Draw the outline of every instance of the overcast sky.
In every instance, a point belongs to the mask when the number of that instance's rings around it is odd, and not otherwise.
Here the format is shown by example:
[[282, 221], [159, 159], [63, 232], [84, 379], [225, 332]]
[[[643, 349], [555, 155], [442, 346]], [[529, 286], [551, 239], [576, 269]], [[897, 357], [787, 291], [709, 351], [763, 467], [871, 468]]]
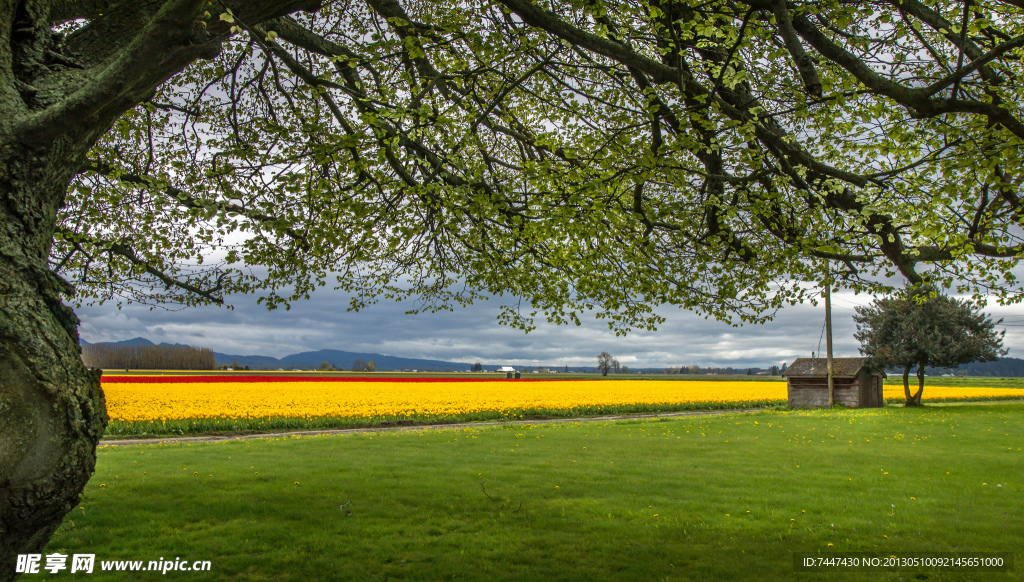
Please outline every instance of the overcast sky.
[[[636, 332], [618, 338], [599, 320], [584, 320], [581, 326], [559, 326], [538, 322], [538, 328], [528, 334], [498, 324], [496, 302], [492, 301], [447, 313], [406, 315], [409, 305], [383, 301], [358, 313], [347, 312], [347, 295], [318, 291], [310, 300], [295, 303], [290, 311], [267, 311], [245, 296], [232, 298], [235, 310], [207, 307], [172, 311], [144, 306], [128, 306], [119, 310], [112, 305], [79, 308], [81, 337], [89, 342], [116, 341], [141, 336], [153, 341], [204, 346], [225, 354], [281, 357], [300, 352], [327, 349], [378, 353], [397, 356], [492, 364], [564, 366], [594, 366], [598, 352], [608, 351], [624, 365], [632, 367], [663, 367], [695, 364], [738, 367], [779, 365], [818, 350], [824, 319], [824, 305], [803, 304], [783, 309], [771, 323], [736, 328], [668, 306], [661, 313], [669, 319], [656, 332]], [[853, 307], [870, 302], [869, 296], [837, 292], [833, 300], [834, 352], [836, 356], [857, 356], [859, 344], [854, 339]], [[1012, 358], [1024, 355], [1024, 327], [1009, 326], [1005, 342]], [[1005, 308], [991, 305], [985, 310], [1012, 323], [1024, 323], [1024, 305]]]

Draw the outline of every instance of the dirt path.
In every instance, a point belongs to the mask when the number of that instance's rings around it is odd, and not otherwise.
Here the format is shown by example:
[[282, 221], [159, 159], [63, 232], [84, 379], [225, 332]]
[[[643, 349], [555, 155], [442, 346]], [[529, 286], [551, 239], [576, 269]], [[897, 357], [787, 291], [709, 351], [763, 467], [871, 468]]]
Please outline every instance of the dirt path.
[[212, 435], [150, 438], [133, 438], [114, 440], [101, 440], [98, 446], [126, 446], [144, 444], [157, 444], [210, 442], [295, 436], [335, 435], [374, 432], [412, 431], [452, 429], [482, 427], [526, 425], [567, 422], [585, 422], [626, 420], [751, 413], [767, 410], [760, 408], [730, 409], [665, 413], [626, 414], [620, 415], [568, 418], [552, 418], [525, 420], [430, 424], [390, 427], [372, 427], [284, 432], [270, 432], [240, 435]]

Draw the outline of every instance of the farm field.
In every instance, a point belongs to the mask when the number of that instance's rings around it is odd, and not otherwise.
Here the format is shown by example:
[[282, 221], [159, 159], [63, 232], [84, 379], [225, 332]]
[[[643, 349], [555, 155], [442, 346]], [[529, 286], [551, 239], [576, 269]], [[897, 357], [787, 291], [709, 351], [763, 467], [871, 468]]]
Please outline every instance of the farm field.
[[[603, 376], [596, 373], [573, 373], [524, 374], [526, 379], [620, 381], [624, 379], [693, 382], [785, 382], [780, 376], [751, 375], [632, 374]], [[108, 376], [187, 376], [200, 375], [227, 378], [248, 376], [252, 377], [272, 375], [317, 378], [329, 377], [340, 378], [367, 376], [366, 372], [333, 371], [329, 372], [311, 371], [195, 371], [173, 370], [134, 370], [127, 372], [120, 370], [109, 370], [104, 373]], [[933, 384], [954, 387], [977, 387], [1024, 388], [1024, 377], [987, 377], [983, 376], [957, 377], [927, 376], [926, 386]], [[427, 372], [372, 372], [374, 378], [472, 378], [486, 380], [505, 378], [503, 374], [492, 372], [474, 373]], [[902, 386], [901, 375], [889, 375], [885, 380], [885, 385]], [[911, 381], [916, 383], [916, 377], [912, 373]]]
[[[280, 375], [185, 375], [105, 375], [103, 384], [111, 421], [106, 436], [210, 433], [221, 431], [263, 431], [317, 429], [396, 424], [435, 423], [720, 409], [785, 407], [786, 382], [641, 380], [633, 379], [542, 379], [505, 380], [492, 378], [407, 376], [292, 376]], [[925, 386], [925, 400], [933, 402], [957, 400], [1024, 399], [1024, 388]], [[885, 397], [892, 403], [903, 402], [902, 386], [885, 385]]]
[[[1021, 541], [1024, 537], [1024, 431], [1020, 431], [1024, 404], [992, 404], [858, 410], [776, 411], [667, 419], [362, 433], [335, 436], [265, 438], [215, 443], [100, 447], [97, 469], [81, 501], [44, 551], [97, 554], [97, 562], [116, 560], [210, 560], [210, 572], [93, 573], [96, 580], [554, 580], [979, 580], [1021, 580]], [[1016, 552], [1013, 572], [890, 570], [857, 573], [794, 571], [793, 552], [860, 552], [882, 556], [945, 552]], [[68, 579], [44, 574], [32, 579]]]

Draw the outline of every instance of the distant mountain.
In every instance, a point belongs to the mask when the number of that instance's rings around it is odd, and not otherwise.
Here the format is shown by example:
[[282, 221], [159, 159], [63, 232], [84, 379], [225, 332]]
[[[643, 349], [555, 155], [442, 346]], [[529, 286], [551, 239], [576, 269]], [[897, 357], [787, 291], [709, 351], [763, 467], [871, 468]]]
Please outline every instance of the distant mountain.
[[253, 370], [276, 370], [280, 368], [284, 368], [285, 364], [277, 358], [267, 356], [253, 355], [232, 355], [214, 352], [215, 362], [218, 366], [225, 365], [230, 365], [237, 362], [238, 366], [248, 366]]
[[472, 367], [471, 363], [399, 357], [373, 353], [358, 353], [336, 350], [322, 350], [314, 352], [305, 352], [284, 357], [280, 360], [287, 366], [296, 367], [316, 367], [325, 361], [337, 367], [344, 369], [351, 369], [355, 359], [365, 361], [373, 360], [378, 370], [391, 370], [416, 369], [420, 371], [439, 371], [468, 370]]
[[[282, 358], [258, 355], [237, 355], [214, 352], [215, 361], [218, 366], [236, 363], [254, 370], [268, 370], [304, 368], [318, 368], [325, 361], [340, 369], [351, 370], [355, 360], [374, 361], [378, 371], [410, 370], [415, 369], [421, 371], [456, 371], [469, 370], [473, 364], [466, 363], [424, 359], [398, 357], [374, 353], [350, 352], [338, 350], [320, 350], [289, 355]], [[98, 342], [116, 346], [126, 346], [157, 345], [145, 338], [137, 337], [132, 339], [115, 342]], [[499, 366], [484, 366], [484, 370], [496, 370]], [[82, 340], [81, 345], [91, 345], [90, 342]], [[176, 344], [162, 343], [158, 345], [184, 345]]]
[[[340, 369], [351, 370], [355, 360], [374, 361], [378, 371], [410, 370], [415, 369], [421, 371], [442, 371], [469, 370], [473, 364], [446, 361], [398, 357], [374, 353], [351, 352], [338, 350], [321, 350], [313, 352], [306, 352], [290, 355], [279, 359], [265, 356], [251, 355], [231, 355], [214, 352], [217, 365], [237, 363], [243, 366], [247, 365], [252, 369], [277, 370], [275, 369], [318, 368], [324, 361]], [[496, 365], [489, 367], [496, 369]]]
[[[114, 346], [152, 346], [156, 344], [145, 338], [137, 337], [132, 339], [115, 342], [98, 342], [97, 345], [102, 344], [108, 344]], [[81, 339], [80, 344], [84, 346], [93, 344]]]

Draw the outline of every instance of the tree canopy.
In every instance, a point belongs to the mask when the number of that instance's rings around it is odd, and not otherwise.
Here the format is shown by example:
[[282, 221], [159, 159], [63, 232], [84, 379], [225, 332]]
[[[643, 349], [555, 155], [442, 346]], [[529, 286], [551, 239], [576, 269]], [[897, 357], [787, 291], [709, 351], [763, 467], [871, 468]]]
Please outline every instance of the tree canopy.
[[[899, 296], [876, 299], [871, 306], [857, 307], [854, 319], [857, 325], [855, 336], [862, 344], [861, 352], [870, 358], [875, 365], [882, 368], [902, 368], [907, 406], [920, 406], [926, 367], [953, 367], [977, 361], [993, 361], [1008, 352], [1001, 347], [1005, 331], [997, 333], [994, 329], [995, 323], [976, 305], [935, 293], [934, 289], [925, 288], [911, 289]], [[909, 372], [916, 364], [919, 389], [912, 395], [909, 386]]]
[[[658, 324], [654, 307], [670, 302], [717, 318], [756, 321], [780, 305], [803, 299], [802, 283], [821, 281], [827, 259], [841, 264], [846, 288], [879, 288], [876, 275], [894, 275], [1016, 301], [1020, 178], [1022, 9], [1013, 2], [935, 3], [629, 2], [532, 3], [516, 0], [471, 4], [374, 0], [328, 3], [316, 12], [259, 21], [218, 4], [206, 5], [197, 20], [224, 41], [217, 57], [189, 65], [119, 119], [92, 149], [71, 187], [49, 260], [88, 298], [219, 303], [226, 292], [260, 292], [271, 307], [299, 298], [326, 282], [353, 294], [356, 307], [382, 296], [416, 296], [427, 309], [473, 300], [480, 294], [507, 295], [505, 321], [528, 327], [537, 310], [562, 323], [594, 308], [618, 329]], [[108, 16], [64, 20], [67, 47], [78, 47]]]

